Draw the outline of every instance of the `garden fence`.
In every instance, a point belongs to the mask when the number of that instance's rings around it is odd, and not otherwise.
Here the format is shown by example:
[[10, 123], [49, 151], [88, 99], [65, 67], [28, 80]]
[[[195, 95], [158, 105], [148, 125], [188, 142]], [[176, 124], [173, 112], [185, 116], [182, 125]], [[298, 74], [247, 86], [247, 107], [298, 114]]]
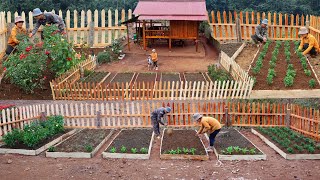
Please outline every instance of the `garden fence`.
[[209, 15], [210, 26], [212, 27], [212, 34], [213, 38], [219, 41], [225, 42], [229, 41], [233, 41], [250, 40], [251, 36], [255, 32], [255, 28], [263, 19], [268, 18], [268, 34], [270, 39], [277, 40], [299, 40], [298, 31], [301, 26], [305, 26], [309, 27], [310, 32], [320, 41], [320, 32], [319, 17], [313, 16], [296, 15], [290, 14], [274, 13], [247, 12], [230, 12], [223, 11], [222, 13], [219, 11], [211, 11], [211, 16]]
[[23, 128], [24, 124], [28, 124], [46, 114], [47, 116], [54, 115], [62, 115], [65, 119], [65, 126], [71, 128], [120, 128], [143, 127], [151, 127], [150, 113], [156, 108], [163, 106], [171, 106], [172, 112], [168, 114], [167, 119], [169, 125], [175, 127], [195, 126], [192, 120], [192, 115], [197, 112], [207, 116], [212, 116], [219, 120], [222, 124], [231, 124], [235, 126], [253, 127], [260, 126], [272, 127], [277, 126], [287, 126], [306, 135], [315, 139], [320, 139], [319, 125], [319, 110], [315, 110], [310, 108], [305, 108], [292, 104], [267, 103], [253, 102], [252, 103], [244, 102], [212, 101], [123, 101], [117, 102], [89, 103], [61, 103], [26, 106], [3, 110], [1, 114], [0, 135], [2, 136], [10, 131], [14, 128]]
[[175, 82], [165, 81], [146, 82], [124, 83], [93, 83], [81, 82], [81, 81], [73, 83], [58, 83], [52, 82], [51, 87], [54, 100], [158, 100], [202, 100], [225, 99], [244, 99], [248, 98], [252, 90], [253, 82], [249, 84], [242, 81], [231, 81], [200, 81], [196, 82], [180, 81]]

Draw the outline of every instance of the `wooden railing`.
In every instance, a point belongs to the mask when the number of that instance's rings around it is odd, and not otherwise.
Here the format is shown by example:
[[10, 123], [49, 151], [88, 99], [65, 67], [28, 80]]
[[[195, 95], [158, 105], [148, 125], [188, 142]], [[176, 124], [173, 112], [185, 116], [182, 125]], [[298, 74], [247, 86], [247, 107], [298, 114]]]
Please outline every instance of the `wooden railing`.
[[306, 135], [315, 139], [320, 139], [319, 128], [320, 123], [319, 114], [319, 110], [304, 108], [296, 105], [292, 105], [272, 103], [262, 103], [256, 102], [248, 103], [244, 102], [206, 101], [118, 101], [114, 102], [92, 103], [79, 103], [73, 104], [63, 103], [35, 105], [15, 108], [8, 110], [2, 110], [0, 116], [2, 120], [0, 124], [0, 137], [9, 132], [14, 128], [22, 128], [25, 123], [29, 123], [40, 117], [40, 113], [48, 115], [62, 115], [65, 119], [64, 123], [66, 127], [84, 128], [84, 127], [99, 128], [113, 128], [136, 127], [151, 127], [150, 113], [156, 108], [163, 106], [170, 106], [172, 110], [167, 117], [167, 121], [169, 125], [176, 127], [195, 126], [191, 116], [197, 112], [207, 116], [211, 116], [216, 118], [223, 124], [229, 123], [235, 126], [245, 126], [249, 127], [262, 126], [270, 127], [277, 126], [287, 126]]
[[319, 31], [320, 30], [319, 23], [319, 17], [311, 16], [297, 15], [277, 13], [243, 12], [228, 12], [224, 11], [222, 12], [218, 11], [216, 12], [212, 11], [210, 18], [210, 24], [212, 28], [212, 35], [216, 40], [221, 41], [249, 40], [251, 40], [251, 35], [255, 33], [255, 28], [263, 19], [268, 18], [268, 35], [270, 39], [277, 40], [299, 40], [298, 31], [301, 26], [306, 26], [310, 28], [311, 34], [314, 34], [320, 42]]
[[146, 35], [146, 38], [169, 38], [170, 34], [170, 31], [168, 30], [147, 30], [145, 31]]

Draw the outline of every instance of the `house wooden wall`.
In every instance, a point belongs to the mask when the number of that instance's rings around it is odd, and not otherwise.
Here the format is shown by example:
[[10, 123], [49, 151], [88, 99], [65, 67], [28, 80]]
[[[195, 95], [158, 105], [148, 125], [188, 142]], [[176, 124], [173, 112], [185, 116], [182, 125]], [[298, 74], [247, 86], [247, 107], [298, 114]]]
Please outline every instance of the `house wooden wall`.
[[197, 39], [197, 34], [199, 22], [195, 21], [170, 21], [171, 35], [172, 39]]

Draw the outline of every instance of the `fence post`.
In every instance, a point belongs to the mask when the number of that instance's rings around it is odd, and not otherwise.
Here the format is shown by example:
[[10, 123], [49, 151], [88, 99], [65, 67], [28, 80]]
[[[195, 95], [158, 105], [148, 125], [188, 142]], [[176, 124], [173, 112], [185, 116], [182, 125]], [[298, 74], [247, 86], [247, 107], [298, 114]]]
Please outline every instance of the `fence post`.
[[227, 106], [223, 107], [225, 108], [225, 115], [224, 113], [226, 125], [228, 127], [232, 126], [231, 122], [229, 117], [228, 108]]
[[285, 119], [285, 123], [286, 127], [290, 127], [291, 115], [291, 109], [287, 108], [287, 111]]
[[47, 119], [46, 112], [41, 112], [40, 115], [40, 121], [46, 121]]
[[310, 29], [309, 28], [310, 24], [310, 21], [306, 21], [306, 28]]
[[80, 66], [80, 78], [84, 78], [84, 70], [82, 66]]
[[236, 30], [237, 42], [241, 42], [242, 39], [241, 34], [240, 28], [241, 30], [240, 20], [238, 17], [236, 20]]
[[101, 127], [101, 111], [97, 111], [96, 125], [98, 129], [99, 128]]
[[92, 22], [94, 21], [90, 22], [89, 27], [89, 47], [93, 47], [94, 41], [94, 22]]

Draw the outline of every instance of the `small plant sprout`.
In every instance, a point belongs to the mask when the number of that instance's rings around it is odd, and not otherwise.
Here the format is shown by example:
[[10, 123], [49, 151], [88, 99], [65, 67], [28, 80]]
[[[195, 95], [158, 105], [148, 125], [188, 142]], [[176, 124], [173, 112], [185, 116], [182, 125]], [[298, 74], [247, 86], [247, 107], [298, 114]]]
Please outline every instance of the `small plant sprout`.
[[246, 148], [242, 148], [242, 150], [241, 148], [242, 154], [246, 154], [250, 151]]
[[184, 154], [188, 154], [189, 153], [189, 149], [187, 148], [183, 148], [182, 150]]
[[48, 152], [55, 152], [56, 148], [55, 146], [51, 146], [48, 148]]
[[147, 148], [144, 147], [140, 149], [140, 152], [143, 154], [147, 154], [148, 152]]
[[176, 150], [171, 149], [170, 151], [169, 149], [169, 154], [177, 154]]
[[287, 151], [291, 154], [295, 151], [290, 147], [288, 149], [287, 147]]
[[93, 149], [92, 145], [85, 145], [85, 150], [88, 152], [92, 152], [93, 150]]
[[190, 148], [190, 153], [193, 155], [195, 155], [196, 148]]
[[256, 148], [251, 148], [249, 151], [250, 154], [256, 154]]
[[127, 148], [124, 146], [122, 146], [120, 150], [122, 154], [123, 153], [126, 153], [127, 152]]
[[178, 146], [177, 150], [177, 154], [181, 154], [182, 151]]
[[138, 153], [137, 152], [137, 148], [131, 148], [131, 152], [134, 154]]
[[111, 153], [116, 153], [116, 147], [112, 147], [110, 150]]
[[316, 81], [313, 79], [312, 78], [309, 82], [309, 87], [314, 88], [316, 85]]
[[233, 148], [236, 153], [240, 153], [239, 152], [241, 148], [239, 146], [236, 146], [234, 147]]
[[229, 153], [227, 154], [232, 154], [234, 151], [232, 146], [230, 146], [226, 148], [226, 151]]

